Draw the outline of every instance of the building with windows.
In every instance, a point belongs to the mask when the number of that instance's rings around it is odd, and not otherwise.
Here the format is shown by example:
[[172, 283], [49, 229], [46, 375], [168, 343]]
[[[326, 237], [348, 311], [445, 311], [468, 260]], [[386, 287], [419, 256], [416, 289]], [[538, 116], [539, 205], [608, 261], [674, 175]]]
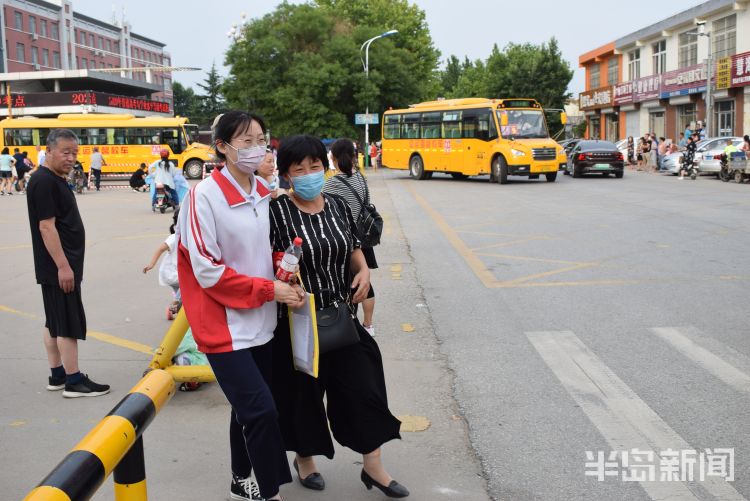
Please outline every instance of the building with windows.
[[[650, 132], [676, 141], [685, 128], [698, 121], [709, 123], [711, 136], [732, 136], [750, 133], [750, 1], [710, 0], [579, 56], [579, 63], [586, 71], [586, 89], [579, 97], [580, 107], [588, 123], [587, 137], [615, 140]], [[711, 118], [707, 121], [707, 109], [711, 109]], [[708, 85], [709, 73], [711, 84], [710, 90]]]
[[170, 115], [172, 108], [172, 91], [171, 58], [163, 43], [133, 32], [129, 23], [103, 21], [75, 12], [71, 0], [0, 0], [0, 85], [1, 97], [0, 116], [7, 116], [9, 104], [13, 115], [47, 116], [62, 113], [99, 112], [128, 112], [139, 116], [152, 115]]

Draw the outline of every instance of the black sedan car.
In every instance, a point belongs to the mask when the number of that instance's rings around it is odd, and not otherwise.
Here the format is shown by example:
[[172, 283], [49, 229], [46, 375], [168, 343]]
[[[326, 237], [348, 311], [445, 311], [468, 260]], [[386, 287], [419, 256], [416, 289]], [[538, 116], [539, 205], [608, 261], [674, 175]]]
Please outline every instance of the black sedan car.
[[596, 140], [581, 140], [567, 155], [568, 160], [565, 173], [577, 178], [585, 174], [591, 174], [596, 173], [601, 174], [606, 178], [611, 172], [618, 178], [622, 178], [624, 174], [624, 158], [622, 154], [614, 143], [608, 141]]

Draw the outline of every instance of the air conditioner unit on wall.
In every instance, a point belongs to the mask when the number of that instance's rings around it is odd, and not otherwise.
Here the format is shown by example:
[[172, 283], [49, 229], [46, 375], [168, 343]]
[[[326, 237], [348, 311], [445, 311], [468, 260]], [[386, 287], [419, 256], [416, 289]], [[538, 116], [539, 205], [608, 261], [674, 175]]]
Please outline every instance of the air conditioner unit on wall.
[[38, 34], [34, 33], [31, 34], [32, 40], [33, 41], [39, 40], [37, 39], [39, 38]]
[[35, 71], [39, 71], [40, 69], [40, 65], [39, 63], [35, 63], [34, 62], [33, 67]]

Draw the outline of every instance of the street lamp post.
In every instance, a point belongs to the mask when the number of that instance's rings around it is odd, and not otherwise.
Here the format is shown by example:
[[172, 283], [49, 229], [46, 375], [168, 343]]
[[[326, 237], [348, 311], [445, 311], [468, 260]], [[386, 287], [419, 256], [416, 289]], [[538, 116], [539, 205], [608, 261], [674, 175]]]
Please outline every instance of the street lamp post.
[[[393, 29], [371, 38], [364, 42], [360, 48], [360, 57], [363, 48], [365, 51], [365, 57], [362, 62], [366, 77], [366, 101], [365, 128], [365, 148], [369, 147], [369, 98], [367, 95], [367, 90], [369, 86], [369, 47], [375, 40], [397, 34], [398, 30]], [[368, 154], [368, 150], [365, 149], [364, 154], [365, 165], [367, 165]]]
[[712, 133], [713, 119], [713, 91], [712, 87], [713, 67], [713, 61], [711, 39], [711, 33], [705, 31], [705, 21], [697, 23], [698, 31], [688, 32], [687, 35], [700, 36], [705, 36], [708, 40], [707, 75], [706, 98], [706, 137], [713, 137]]

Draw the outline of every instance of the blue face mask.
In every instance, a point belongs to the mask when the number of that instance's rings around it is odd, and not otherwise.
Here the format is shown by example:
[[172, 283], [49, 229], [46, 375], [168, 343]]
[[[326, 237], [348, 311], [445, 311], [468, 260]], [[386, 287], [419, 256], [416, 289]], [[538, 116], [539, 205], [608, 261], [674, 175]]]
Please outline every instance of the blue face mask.
[[322, 171], [291, 178], [292, 185], [295, 193], [303, 199], [307, 201], [312, 201], [321, 193], [324, 183], [324, 171]]

